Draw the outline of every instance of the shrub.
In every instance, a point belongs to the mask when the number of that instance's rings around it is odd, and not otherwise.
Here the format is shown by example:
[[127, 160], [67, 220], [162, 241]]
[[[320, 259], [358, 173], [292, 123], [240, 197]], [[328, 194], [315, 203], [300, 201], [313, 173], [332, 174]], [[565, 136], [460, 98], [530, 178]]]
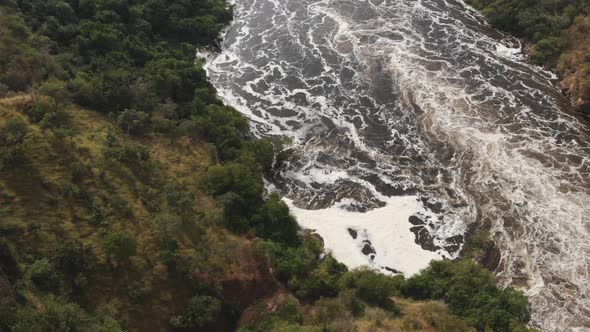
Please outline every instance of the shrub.
[[123, 262], [128, 261], [130, 257], [136, 255], [137, 243], [135, 237], [131, 233], [127, 232], [114, 232], [106, 237], [104, 241], [104, 247], [106, 252], [109, 257], [114, 258], [117, 262]]
[[26, 137], [29, 132], [29, 127], [27, 123], [19, 118], [12, 118], [6, 122], [0, 133], [0, 142], [2, 143], [0, 146], [0, 169], [5, 165], [13, 165], [22, 161], [24, 157]]
[[404, 289], [405, 294], [415, 298], [421, 298], [444, 299], [448, 304], [450, 312], [469, 321], [479, 330], [490, 329], [494, 331], [510, 331], [516, 326], [523, 326], [530, 320], [530, 306], [525, 296], [520, 292], [510, 288], [500, 289], [496, 287], [494, 275], [490, 272], [480, 267], [470, 260], [460, 261], [433, 261], [428, 268], [407, 280]]
[[74, 282], [75, 286], [83, 286], [84, 280], [85, 280], [93, 265], [94, 261], [91, 251], [85, 248], [83, 244], [76, 240], [67, 240], [60, 249], [60, 250], [56, 257], [56, 265], [63, 273], [68, 280]]
[[279, 279], [285, 283], [299, 298], [310, 299], [317, 299], [321, 297], [332, 297], [337, 295], [339, 289], [338, 280], [347, 269], [344, 265], [336, 261], [332, 256], [327, 255], [321, 259], [319, 258], [323, 253], [322, 243], [311, 235], [307, 234], [303, 236], [302, 241], [298, 246], [292, 247], [270, 241], [263, 242], [263, 246], [271, 258], [273, 269]]
[[236, 163], [230, 163], [223, 165], [218, 165], [210, 167], [207, 172], [204, 182], [205, 187], [210, 194], [218, 196], [231, 192], [236, 194], [243, 199], [247, 206], [243, 208], [248, 209], [253, 206], [259, 206], [262, 200], [263, 184], [261, 177], [256, 172], [244, 165]]
[[58, 103], [65, 104], [63, 103], [68, 103], [71, 97], [70, 93], [68, 90], [65, 82], [54, 78], [53, 78], [40, 84], [37, 89], [42, 94], [50, 97], [54, 99]]
[[153, 229], [156, 234], [161, 240], [165, 240], [174, 238], [179, 232], [182, 224], [182, 219], [177, 215], [169, 213], [161, 213], [156, 215], [152, 221], [152, 225]]
[[18, 118], [11, 119], [5, 124], [0, 133], [0, 169], [8, 165], [15, 165], [21, 163], [23, 160], [25, 155], [26, 141], [26, 137], [29, 131], [27, 123]]
[[190, 328], [201, 327], [217, 318], [221, 310], [221, 301], [213, 297], [197, 295], [191, 299], [188, 307], [182, 315], [174, 317], [170, 320], [172, 325], [179, 328]]
[[35, 123], [39, 123], [43, 119], [46, 114], [54, 113], [63, 107], [58, 104], [56, 100], [50, 97], [47, 98], [43, 98], [35, 102], [30, 109], [25, 112], [29, 117], [31, 121]]
[[306, 320], [313, 324], [321, 327], [322, 331], [341, 331], [336, 324], [339, 321], [351, 317], [342, 303], [338, 299], [328, 298], [322, 298], [314, 303], [313, 309], [308, 314]]
[[385, 309], [391, 310], [395, 309], [393, 302], [390, 297], [400, 294], [404, 279], [402, 276], [388, 276], [368, 268], [361, 268], [349, 272], [343, 275], [339, 282], [341, 289], [356, 289], [360, 298], [371, 304], [379, 306]]
[[19, 118], [13, 118], [9, 119], [2, 129], [2, 133], [1, 137], [4, 144], [11, 146], [19, 145], [24, 143], [26, 136], [29, 132], [29, 128], [27, 123]]
[[133, 109], [127, 109], [120, 114], [117, 118], [117, 122], [120, 127], [127, 133], [133, 135], [140, 135], [144, 134], [148, 131], [150, 124], [150, 118], [148, 114], [141, 111], [131, 110]]
[[183, 215], [190, 214], [193, 210], [194, 200], [194, 196], [192, 192], [184, 188], [181, 184], [172, 182], [165, 186], [163, 191], [170, 210], [174, 213], [179, 215]]
[[252, 219], [252, 224], [259, 236], [270, 239], [274, 241], [294, 245], [298, 244], [298, 235], [297, 237], [298, 226], [295, 218], [291, 215], [287, 206], [280, 198], [279, 194], [273, 193], [264, 203], [260, 209], [255, 213]]
[[39, 310], [27, 309], [18, 310], [15, 316], [11, 331], [18, 332], [58, 332], [62, 331], [77, 332], [96, 331], [121, 332], [123, 331], [116, 321], [108, 317], [97, 319], [86, 314], [78, 305], [60, 300], [53, 297], [48, 297], [43, 300], [43, 305]]
[[40, 289], [46, 291], [54, 291], [58, 289], [59, 285], [59, 277], [53, 265], [46, 257], [35, 262], [27, 268], [27, 273], [31, 281]]
[[58, 107], [54, 110], [49, 112], [44, 113], [42, 120], [39, 122], [39, 126], [43, 129], [51, 129], [55, 131], [59, 131], [60, 129], [64, 129], [68, 127], [70, 123], [71, 116], [63, 107]]

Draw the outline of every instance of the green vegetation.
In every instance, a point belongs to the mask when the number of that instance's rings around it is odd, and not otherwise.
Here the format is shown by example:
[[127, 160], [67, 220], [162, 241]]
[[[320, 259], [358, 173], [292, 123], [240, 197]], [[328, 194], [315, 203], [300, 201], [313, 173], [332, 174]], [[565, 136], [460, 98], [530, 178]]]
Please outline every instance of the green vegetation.
[[176, 327], [187, 328], [199, 327], [203, 326], [207, 323], [214, 321], [221, 309], [221, 302], [216, 298], [209, 296], [196, 296], [191, 299], [188, 307], [183, 315], [175, 317], [171, 319], [171, 324]]
[[124, 331], [115, 320], [107, 316], [97, 318], [88, 316], [81, 308], [74, 304], [61, 301], [51, 296], [49, 296], [43, 300], [43, 309], [39, 310], [23, 309], [3, 312], [4, 322], [9, 322], [8, 324], [13, 332], [60, 332], [64, 331], [81, 332], [91, 331], [104, 332], [113, 332]]
[[[528, 304], [520, 292], [496, 289], [492, 275], [469, 262], [439, 262], [414, 278], [390, 277], [365, 269], [350, 271], [326, 253], [319, 239], [301, 231], [278, 194], [266, 195], [262, 176], [272, 175], [274, 163], [282, 149], [282, 142], [249, 139], [248, 121], [233, 108], [222, 105], [199, 62], [195, 63], [194, 50], [198, 47], [215, 48], [221, 28], [231, 19], [231, 9], [222, 1], [137, 0], [67, 1], [15, 0], [0, 6], [0, 203], [0, 294], [9, 294], [0, 303], [0, 330], [14, 331], [165, 331], [173, 328], [199, 330], [235, 330], [239, 315], [278, 295], [284, 297], [275, 311], [265, 313], [245, 328], [266, 331], [275, 329], [343, 331], [348, 327], [399, 321], [403, 329], [416, 329], [420, 326], [445, 327], [449, 331], [485, 330], [506, 331], [519, 328], [528, 321]], [[432, 308], [430, 316], [414, 320], [404, 308], [414, 307], [408, 298], [445, 300]]]
[[416, 299], [440, 299], [444, 298], [449, 307], [451, 313], [463, 318], [474, 326], [480, 331], [491, 329], [495, 331], [510, 331], [517, 328], [522, 328], [522, 322], [528, 322], [530, 318], [530, 309], [525, 296], [521, 293], [510, 288], [500, 289], [496, 287], [495, 279], [492, 273], [481, 268], [471, 261], [464, 260], [456, 263], [445, 261], [432, 262], [429, 268], [407, 280], [403, 287], [403, 294]]
[[[452, 331], [531, 331], [524, 325], [530, 320], [530, 309], [526, 298], [521, 293], [510, 288], [504, 289], [497, 288], [493, 274], [469, 260], [459, 261], [436, 261], [420, 273], [407, 279], [397, 276], [390, 277], [365, 268], [350, 271], [342, 270], [337, 272], [331, 271], [330, 276], [337, 281], [330, 285], [333, 293], [316, 301], [313, 305], [297, 306], [297, 310], [289, 309], [287, 315], [281, 310], [273, 314], [269, 314], [257, 325], [244, 329], [247, 331], [286, 330], [334, 331], [353, 330], [354, 326], [364, 326], [367, 320], [372, 320], [376, 309], [381, 317], [377, 327], [385, 327], [383, 321], [390, 321], [402, 330], [413, 331], [423, 330]], [[423, 310], [423, 322], [417, 321], [417, 316], [402, 316], [404, 305], [408, 300], [426, 304], [428, 300], [444, 301], [448, 306], [441, 308]], [[315, 279], [323, 275], [315, 273], [317, 266], [308, 278], [300, 276], [302, 284], [306, 286], [306, 279]], [[298, 287], [296, 293], [300, 298], [302, 286], [287, 283], [291, 288]], [[320, 261], [330, 260], [329, 256]], [[287, 300], [284, 305], [291, 305]]]

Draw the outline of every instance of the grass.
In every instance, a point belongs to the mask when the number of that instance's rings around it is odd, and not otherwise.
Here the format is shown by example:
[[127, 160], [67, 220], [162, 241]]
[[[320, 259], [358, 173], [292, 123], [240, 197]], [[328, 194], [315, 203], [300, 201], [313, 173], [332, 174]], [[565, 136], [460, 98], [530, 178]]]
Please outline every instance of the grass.
[[448, 332], [473, 331], [455, 317], [449, 314], [447, 306], [440, 301], [415, 301], [396, 297], [394, 300], [396, 304], [400, 309], [401, 315], [397, 316], [393, 316], [378, 308], [369, 308], [363, 317], [355, 323], [359, 331], [377, 331], [430, 332]]
[[[18, 166], [3, 169], [0, 173], [0, 232], [17, 254], [21, 272], [36, 258], [54, 256], [62, 243], [68, 239], [77, 239], [90, 249], [97, 260], [91, 278], [81, 294], [72, 294], [88, 311], [105, 310], [114, 312], [117, 319], [132, 331], [168, 331], [168, 319], [183, 310], [193, 291], [188, 273], [194, 266], [213, 275], [221, 275], [240, 266], [239, 255], [221, 254], [233, 247], [235, 253], [250, 245], [248, 240], [231, 235], [218, 226], [219, 211], [214, 201], [199, 188], [200, 175], [215, 162], [214, 150], [205, 143], [184, 138], [174, 140], [158, 135], [136, 138], [130, 137], [121, 132], [108, 116], [73, 106], [68, 110], [72, 117], [70, 126], [75, 133], [72, 137], [63, 139], [31, 122], [25, 150], [25, 162]], [[157, 212], [148, 211], [140, 196], [142, 188], [151, 187], [157, 190], [172, 180], [182, 183], [194, 196], [193, 213], [184, 223], [178, 240], [179, 271], [170, 271], [160, 257], [161, 243], [152, 231], [151, 220]], [[148, 181], [135, 173], [132, 169], [115, 161], [105, 161], [106, 137], [110, 133], [121, 141], [144, 144], [149, 148], [151, 160], [160, 166]], [[103, 248], [104, 235], [115, 230], [125, 230], [134, 234], [138, 242], [137, 253], [126, 265], [112, 266], [108, 261]], [[0, 99], [0, 127], [14, 116], [29, 122], [23, 113], [33, 102], [33, 95], [23, 94]], [[92, 222], [93, 207], [90, 201], [104, 209], [104, 220], [97, 224]], [[64, 187], [76, 185], [85, 195], [66, 195]], [[72, 175], [75, 164], [86, 166], [87, 170], [75, 180]], [[37, 303], [34, 291], [24, 291], [30, 303]]]

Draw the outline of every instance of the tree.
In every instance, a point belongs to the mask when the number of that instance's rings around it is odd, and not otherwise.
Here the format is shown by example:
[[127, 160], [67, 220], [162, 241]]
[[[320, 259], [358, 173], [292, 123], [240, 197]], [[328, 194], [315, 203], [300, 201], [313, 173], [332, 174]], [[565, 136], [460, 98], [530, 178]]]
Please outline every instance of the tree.
[[104, 247], [108, 257], [114, 258], [117, 262], [123, 262], [128, 261], [130, 257], [136, 255], [137, 243], [135, 237], [129, 232], [118, 231], [113, 233], [106, 237], [104, 241]]
[[47, 258], [43, 258], [34, 262], [27, 270], [27, 273], [31, 281], [40, 289], [46, 291], [55, 291], [59, 286], [59, 278], [55, 269], [55, 268]]
[[221, 301], [213, 297], [197, 295], [191, 299], [188, 307], [182, 315], [171, 318], [171, 324], [176, 327], [183, 328], [190, 328], [201, 327], [208, 323], [213, 321], [217, 317], [221, 310]]
[[435, 299], [444, 299], [452, 313], [468, 321], [480, 331], [487, 329], [495, 331], [511, 331], [517, 327], [524, 327], [530, 318], [530, 306], [525, 296], [520, 292], [510, 288], [502, 289], [496, 287], [494, 274], [480, 267], [469, 259], [458, 261], [433, 261], [428, 268], [408, 279], [402, 290], [405, 294], [415, 298], [424, 299], [428, 298]]
[[119, 126], [127, 133], [133, 135], [141, 135], [147, 132], [149, 128], [150, 123], [150, 119], [148, 114], [141, 111], [137, 111], [132, 109], [127, 109], [118, 116], [117, 121]]
[[11, 331], [16, 332], [61, 332], [65, 331], [72, 332], [101, 331], [99, 332], [121, 332], [123, 331], [117, 322], [109, 317], [98, 319], [90, 316], [77, 305], [50, 296], [43, 299], [42, 306], [38, 309], [34, 309], [24, 308], [17, 311], [13, 321]]
[[2, 138], [5, 144], [10, 145], [19, 145], [24, 143], [26, 135], [28, 134], [29, 130], [27, 123], [19, 118], [13, 118], [9, 119], [2, 130]]
[[236, 163], [229, 163], [224, 165], [216, 165], [209, 168], [204, 181], [205, 188], [213, 195], [219, 196], [229, 192], [233, 192], [242, 198], [249, 207], [254, 207], [259, 206], [262, 200], [263, 184], [262, 180], [256, 172], [244, 165]]
[[254, 162], [257, 163], [266, 174], [270, 174], [271, 172], [275, 156], [282, 148], [281, 142], [275, 143], [265, 138], [251, 141], [247, 141], [243, 146], [239, 161], [246, 164]]
[[285, 243], [291, 245], [296, 245], [298, 242], [297, 232], [299, 228], [295, 219], [290, 213], [287, 205], [283, 202], [278, 194], [273, 193], [264, 203], [260, 209], [256, 212], [252, 218], [252, 224], [258, 234], [262, 237], [270, 239], [274, 241]]
[[380, 306], [386, 309], [390, 310], [394, 309], [394, 304], [391, 298], [392, 296], [399, 295], [404, 279], [402, 276], [388, 276], [368, 268], [360, 268], [344, 274], [340, 281], [340, 287], [344, 289], [351, 288], [357, 289], [358, 294], [360, 298], [369, 303]]
[[19, 118], [12, 118], [5, 124], [0, 133], [0, 169], [7, 165], [15, 165], [23, 160], [25, 151], [26, 137], [29, 131], [28, 124]]
[[179, 183], [172, 182], [167, 184], [164, 188], [164, 194], [169, 207], [172, 212], [178, 215], [185, 215], [190, 213], [193, 211], [194, 197], [193, 193], [186, 189]]
[[220, 156], [224, 160], [230, 160], [238, 157], [242, 146], [243, 137], [249, 132], [249, 125], [247, 119], [236, 110], [228, 106], [210, 105], [206, 109], [205, 114], [199, 117], [194, 119], [197, 134], [202, 136], [215, 144]]
[[71, 97], [70, 93], [67, 89], [66, 82], [53, 78], [40, 84], [38, 87], [38, 91], [42, 94], [48, 96], [52, 98], [59, 103], [63, 104], [69, 102]]
[[57, 266], [71, 283], [78, 287], [84, 286], [87, 276], [93, 265], [93, 258], [90, 250], [87, 250], [81, 242], [76, 240], [67, 240], [60, 249], [59, 253], [56, 257]]

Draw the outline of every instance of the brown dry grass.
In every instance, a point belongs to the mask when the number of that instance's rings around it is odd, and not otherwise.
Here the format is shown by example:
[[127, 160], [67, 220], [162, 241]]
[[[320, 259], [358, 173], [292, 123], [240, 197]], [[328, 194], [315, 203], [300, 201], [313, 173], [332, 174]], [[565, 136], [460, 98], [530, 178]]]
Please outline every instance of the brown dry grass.
[[[151, 227], [151, 221], [156, 212], [147, 211], [138, 194], [144, 185], [141, 179], [123, 165], [116, 164], [103, 166], [107, 133], [114, 133], [120, 141], [141, 143], [149, 147], [151, 159], [162, 166], [157, 175], [157, 183], [180, 182], [194, 194], [194, 215], [189, 222], [185, 222], [178, 238], [182, 269], [189, 270], [195, 268], [220, 277], [231, 271], [245, 271], [253, 275], [264, 273], [252, 270], [257, 267], [242, 267], [239, 253], [252, 246], [249, 241], [232, 235], [218, 226], [219, 214], [214, 200], [200, 189], [199, 180], [202, 174], [215, 160], [212, 148], [205, 143], [184, 138], [176, 140], [157, 135], [137, 139], [123, 134], [108, 116], [71, 105], [68, 110], [72, 116], [71, 127], [76, 134], [70, 138], [60, 139], [49, 130], [43, 130], [31, 122], [25, 151], [26, 161], [21, 165], [0, 170], [0, 231], [11, 247], [19, 249], [19, 256], [52, 257], [66, 239], [77, 239], [91, 249], [97, 261], [94, 273], [82, 294], [74, 295], [74, 299], [90, 311], [99, 309], [111, 311], [131, 331], [167, 331], [169, 318], [182, 312], [192, 294], [191, 285], [186, 272], [170, 272], [159, 257], [160, 244]], [[126, 266], [114, 266], [108, 263], [103, 247], [104, 236], [113, 230], [126, 230], [135, 234], [138, 244], [137, 253]], [[99, 227], [89, 222], [91, 211], [80, 199], [69, 198], [63, 194], [63, 186], [72, 184], [85, 189], [91, 197], [106, 205], [114, 200], [124, 202], [129, 213], [112, 208], [106, 223]], [[28, 121], [21, 111], [31, 106], [35, 97], [29, 94], [21, 94], [0, 99], [0, 127], [13, 116]], [[74, 183], [72, 179], [72, 166], [73, 162], [83, 162], [90, 169], [83, 179]], [[34, 293], [29, 292], [27, 297], [33, 305], [38, 302]], [[25, 268], [25, 262], [20, 261], [21, 269]]]

